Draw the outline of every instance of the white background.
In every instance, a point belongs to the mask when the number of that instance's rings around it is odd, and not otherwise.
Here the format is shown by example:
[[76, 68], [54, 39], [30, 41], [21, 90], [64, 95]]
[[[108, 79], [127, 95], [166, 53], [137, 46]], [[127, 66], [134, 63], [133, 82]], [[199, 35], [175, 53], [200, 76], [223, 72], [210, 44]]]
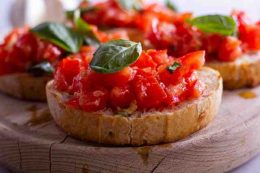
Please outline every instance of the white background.
[[[220, 13], [224, 14], [228, 14], [234, 9], [240, 9], [246, 11], [249, 15], [251, 17], [255, 20], [260, 20], [260, 0], [172, 0], [178, 7], [179, 11], [193, 11], [195, 15], [207, 14]], [[14, 0], [0, 0], [0, 36], [7, 32], [11, 27], [9, 20], [10, 7]], [[252, 159], [252, 160], [231, 172], [233, 173], [260, 173], [260, 155]], [[60, 0], [64, 2], [64, 6], [68, 9], [73, 9], [76, 5], [79, 0]], [[0, 173], [6, 173], [6, 171], [0, 168]], [[164, 0], [158, 0], [162, 2]]]

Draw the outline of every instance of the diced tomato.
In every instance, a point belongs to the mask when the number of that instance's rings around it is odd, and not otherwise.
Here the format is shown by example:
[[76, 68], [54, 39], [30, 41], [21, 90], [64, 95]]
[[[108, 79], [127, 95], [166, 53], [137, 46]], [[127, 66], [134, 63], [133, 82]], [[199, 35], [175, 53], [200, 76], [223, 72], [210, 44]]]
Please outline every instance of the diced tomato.
[[113, 74], [109, 74], [103, 75], [104, 77], [104, 85], [111, 86], [122, 86], [126, 85], [129, 81], [133, 79], [134, 72], [132, 68], [128, 67], [127, 67], [123, 69], [118, 72], [117, 72]]
[[203, 39], [203, 49], [205, 49], [206, 53], [209, 54], [217, 54], [220, 46], [223, 40], [223, 37], [217, 34], [209, 34], [211, 35], [206, 35]]
[[60, 67], [58, 67], [55, 73], [54, 78], [54, 84], [55, 88], [61, 91], [66, 91], [68, 89], [69, 85], [68, 85], [64, 76]]
[[233, 37], [226, 37], [223, 41], [220, 47], [218, 57], [221, 61], [233, 61], [242, 55], [241, 42], [237, 38]]
[[134, 82], [134, 88], [138, 106], [141, 108], [156, 108], [160, 106], [165, 98], [167, 98], [167, 94], [166, 93], [164, 90], [164, 88], [163, 84], [160, 84], [158, 80], [152, 75], [145, 72], [141, 70], [138, 70], [138, 71], [133, 82]]
[[108, 1], [96, 3], [94, 6], [95, 10], [88, 12], [83, 13], [83, 19], [89, 23], [95, 25], [108, 27], [106, 26], [123, 27], [129, 27], [134, 26], [134, 20], [135, 12], [131, 11], [127, 11], [125, 10], [121, 7], [120, 6], [116, 0], [108, 0]]
[[186, 71], [182, 74], [186, 74], [188, 70], [189, 71], [193, 71], [193, 70], [201, 68], [204, 65], [205, 61], [205, 51], [195, 51], [197, 52], [193, 52], [185, 55], [179, 58], [181, 62], [183, 67], [182, 70], [184, 67]]
[[241, 30], [240, 34], [240, 38], [243, 43], [247, 49], [251, 50], [256, 51], [260, 50], [260, 27], [259, 25], [251, 24], [253, 25], [248, 25], [244, 26], [244, 28], [245, 29]]
[[66, 58], [67, 59], [63, 59], [60, 64], [56, 71], [55, 78], [55, 85], [58, 89], [63, 90], [64, 90], [71, 85], [72, 85], [73, 81], [73, 78], [79, 74], [80, 72], [81, 63], [80, 59], [76, 59]]
[[167, 50], [157, 50], [151, 49], [153, 50], [148, 50], [147, 52], [148, 56], [149, 54], [151, 58], [152, 56], [153, 61], [158, 65], [165, 64], [169, 62], [169, 58], [167, 54]]
[[130, 90], [130, 86], [126, 86], [128, 85], [124, 86], [118, 87], [113, 87], [110, 94], [110, 102], [112, 107], [115, 108], [127, 108], [129, 107], [131, 103], [134, 99], [133, 91]]
[[106, 108], [109, 95], [108, 91], [104, 88], [100, 88], [98, 89], [90, 90], [90, 91], [82, 93], [80, 96], [79, 100], [79, 104], [82, 108], [84, 111], [91, 112], [101, 110]]
[[63, 76], [64, 74], [65, 79], [68, 84], [72, 84], [73, 78], [80, 73], [80, 66], [81, 62], [80, 59], [72, 59], [66, 58], [68, 59], [64, 59], [61, 63], [60, 66]]
[[143, 52], [136, 62], [130, 66], [134, 67], [135, 67], [135, 66], [139, 68], [148, 68], [146, 67], [156, 68], [157, 65], [154, 61], [152, 57], [148, 54], [144, 52]]
[[199, 69], [200, 68], [204, 65], [205, 61], [205, 52], [203, 51], [198, 51], [186, 55], [175, 60], [173, 61], [178, 62], [182, 65], [173, 72], [175, 73], [170, 73], [168, 70], [168, 66], [172, 65], [173, 63], [171, 64], [163, 65], [158, 68], [158, 72], [161, 80], [167, 85], [179, 83], [182, 79], [183, 77], [192, 73], [195, 69]]

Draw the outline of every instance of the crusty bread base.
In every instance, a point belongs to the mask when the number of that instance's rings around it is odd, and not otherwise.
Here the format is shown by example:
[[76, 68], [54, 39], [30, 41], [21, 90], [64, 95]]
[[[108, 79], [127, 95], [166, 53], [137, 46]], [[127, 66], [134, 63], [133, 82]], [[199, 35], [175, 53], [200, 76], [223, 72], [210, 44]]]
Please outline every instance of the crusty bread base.
[[161, 143], [172, 142], [183, 138], [193, 133], [206, 126], [213, 118], [216, 114], [220, 105], [222, 94], [222, 79], [219, 74], [219, 73], [209, 68], [203, 68], [203, 70], [198, 71], [198, 75], [206, 85], [206, 89], [203, 94], [199, 99], [184, 102], [177, 106], [169, 110], [159, 111], [150, 111], [138, 116], [125, 117], [121, 115], [112, 115], [108, 112], [100, 112], [90, 113], [74, 109], [64, 105], [64, 98], [67, 98], [66, 94], [60, 93], [53, 88], [53, 81], [49, 82], [46, 88], [49, 107], [52, 115], [56, 123], [66, 132], [70, 135], [79, 138], [83, 140], [88, 141], [106, 144], [119, 145], [130, 145], [135, 146], [156, 144]]
[[27, 73], [15, 73], [17, 74], [12, 74], [8, 75], [0, 76], [0, 90], [1, 92], [6, 94], [17, 98], [35, 101], [46, 101], [46, 83], [52, 79], [50, 76], [38, 77], [34, 77], [31, 75]]
[[217, 61], [207, 62], [207, 64], [206, 65], [220, 72], [221, 75], [223, 79], [224, 87], [226, 89], [236, 89], [246, 87], [252, 87], [260, 84], [260, 52], [252, 54], [245, 55], [242, 57], [233, 62], [221, 62]]

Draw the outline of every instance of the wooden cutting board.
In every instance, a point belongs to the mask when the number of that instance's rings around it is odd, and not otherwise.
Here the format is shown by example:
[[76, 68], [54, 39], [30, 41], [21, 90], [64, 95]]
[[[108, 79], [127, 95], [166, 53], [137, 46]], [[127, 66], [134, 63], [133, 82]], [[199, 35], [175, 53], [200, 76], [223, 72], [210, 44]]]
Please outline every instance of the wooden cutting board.
[[172, 172], [176, 173], [181, 172], [187, 173], [206, 172], [222, 172], [230, 170], [246, 162], [260, 151], [260, 87], [249, 90], [225, 91], [220, 111], [213, 122], [207, 127], [187, 138], [178, 142], [160, 145], [141, 147], [111, 147], [81, 142], [68, 136], [59, 129], [52, 120], [46, 105], [42, 103], [26, 102], [14, 99], [0, 94], [0, 162], [15, 171], [19, 170], [27, 173], [48, 172], [53, 172], [57, 173], [64, 172], [68, 173], [75, 172], [81, 173], [94, 172]]

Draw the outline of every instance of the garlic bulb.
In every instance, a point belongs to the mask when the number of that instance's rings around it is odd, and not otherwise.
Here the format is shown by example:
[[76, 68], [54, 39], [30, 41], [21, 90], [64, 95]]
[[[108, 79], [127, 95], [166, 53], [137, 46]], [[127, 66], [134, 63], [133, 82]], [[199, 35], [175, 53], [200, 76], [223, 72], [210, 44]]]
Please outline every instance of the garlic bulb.
[[12, 25], [16, 27], [25, 25], [34, 26], [45, 21], [48, 21], [63, 22], [65, 17], [64, 14], [64, 10], [62, 4], [60, 0], [16, 0], [12, 7], [10, 17]]

